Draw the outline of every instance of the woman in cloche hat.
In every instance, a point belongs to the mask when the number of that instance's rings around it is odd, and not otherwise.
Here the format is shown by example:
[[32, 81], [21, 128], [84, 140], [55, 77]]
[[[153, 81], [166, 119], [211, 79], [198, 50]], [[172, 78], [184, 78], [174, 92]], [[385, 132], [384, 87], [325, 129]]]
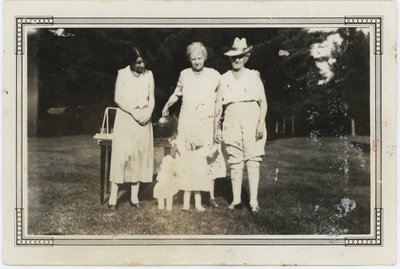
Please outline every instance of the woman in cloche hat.
[[232, 69], [222, 75], [218, 92], [218, 98], [217, 105], [220, 112], [224, 106], [224, 118], [222, 132], [222, 138], [229, 156], [227, 161], [230, 167], [232, 184], [233, 200], [228, 209], [242, 209], [241, 196], [242, 181], [244, 165], [246, 165], [249, 180], [250, 198], [250, 204], [253, 215], [259, 214], [259, 207], [257, 199], [260, 163], [264, 154], [264, 148], [266, 141], [267, 134], [265, 124], [265, 120], [267, 112], [267, 103], [263, 84], [258, 71], [248, 69], [244, 67], [249, 58], [253, 46], [248, 46], [245, 38], [235, 38], [232, 48], [224, 54], [231, 60]]

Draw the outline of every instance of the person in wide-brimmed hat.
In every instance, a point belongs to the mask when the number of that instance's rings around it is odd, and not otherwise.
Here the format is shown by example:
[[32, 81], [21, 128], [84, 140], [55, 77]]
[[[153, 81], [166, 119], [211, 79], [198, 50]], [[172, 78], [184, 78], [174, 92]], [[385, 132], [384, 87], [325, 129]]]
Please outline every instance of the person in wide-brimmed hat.
[[[245, 38], [235, 38], [232, 48], [224, 54], [229, 57], [233, 68], [221, 76], [218, 92], [217, 105], [219, 111], [224, 111], [224, 115], [223, 128], [216, 126], [222, 133], [222, 138], [228, 154], [228, 162], [230, 166], [232, 184], [233, 200], [229, 207], [231, 209], [238, 209], [242, 207], [241, 198], [241, 191], [244, 165], [246, 165], [249, 180], [250, 198], [250, 205], [253, 214], [259, 214], [259, 208], [257, 197], [259, 178], [259, 168], [263, 157], [267, 134], [265, 125], [265, 121], [267, 110], [267, 103], [263, 84], [258, 71], [245, 68], [245, 65], [249, 59], [252, 46], [248, 46]], [[216, 124], [220, 125], [218, 120]]]
[[237, 56], [249, 53], [252, 50], [253, 46], [247, 46], [247, 43], [245, 38], [240, 39], [236, 37], [232, 46], [231, 50], [227, 51], [229, 52], [224, 53], [224, 55], [229, 56]]

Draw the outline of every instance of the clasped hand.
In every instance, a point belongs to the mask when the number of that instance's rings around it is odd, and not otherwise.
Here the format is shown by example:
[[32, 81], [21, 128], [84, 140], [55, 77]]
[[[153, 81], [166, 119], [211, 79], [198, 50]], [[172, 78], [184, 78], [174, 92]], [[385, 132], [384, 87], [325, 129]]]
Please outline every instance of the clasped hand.
[[144, 126], [148, 124], [150, 120], [151, 116], [151, 114], [145, 112], [140, 109], [135, 109], [132, 111], [132, 115], [135, 120], [141, 125]]

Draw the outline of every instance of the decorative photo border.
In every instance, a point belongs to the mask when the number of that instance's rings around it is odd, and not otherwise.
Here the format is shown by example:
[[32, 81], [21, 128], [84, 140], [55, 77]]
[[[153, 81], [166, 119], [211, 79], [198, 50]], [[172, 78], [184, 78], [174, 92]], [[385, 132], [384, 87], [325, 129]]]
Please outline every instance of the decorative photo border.
[[[29, 17], [16, 15], [15, 20], [16, 101], [16, 134], [16, 172], [15, 231], [14, 246], [46, 246], [76, 246], [155, 245], [234, 245], [238, 246], [261, 245], [292, 245], [297, 246], [306, 245], [311, 246], [330, 245], [355, 246], [382, 246], [382, 223], [383, 219], [382, 196], [382, 68], [382, 30], [383, 16], [361, 16], [330, 17], [262, 18], [166, 18], [158, 17], [152, 18], [90, 17], [63, 17], [41, 16]], [[131, 27], [152, 26], [182, 27], [195, 26], [204, 27], [208, 26], [212, 27], [217, 25], [222, 27], [237, 26], [289, 27], [293, 25], [305, 27], [319, 26], [338, 27], [371, 27], [373, 48], [371, 48], [371, 55], [374, 59], [375, 95], [375, 110], [375, 122], [370, 121], [375, 127], [374, 147], [375, 173], [371, 175], [371, 190], [375, 190], [375, 195], [371, 197], [374, 206], [371, 206], [371, 233], [367, 235], [321, 236], [308, 236], [294, 237], [258, 236], [260, 238], [240, 236], [187, 236], [183, 237], [175, 236], [157, 236], [157, 238], [149, 236], [112, 238], [108, 236], [84, 236], [67, 238], [69, 236], [32, 236], [25, 233], [24, 197], [26, 190], [24, 186], [25, 179], [23, 169], [26, 158], [24, 151], [26, 146], [25, 139], [26, 132], [24, 124], [24, 104], [28, 103], [23, 98], [26, 85], [24, 75], [27, 39], [27, 29], [31, 27], [76, 27], [83, 25], [94, 27], [120, 27], [127, 26]]]

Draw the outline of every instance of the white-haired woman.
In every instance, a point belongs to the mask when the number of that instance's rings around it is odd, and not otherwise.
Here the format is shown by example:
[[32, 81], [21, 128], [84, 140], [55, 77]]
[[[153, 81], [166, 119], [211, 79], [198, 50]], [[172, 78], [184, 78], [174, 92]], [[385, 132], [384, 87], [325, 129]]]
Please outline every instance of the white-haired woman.
[[221, 76], [217, 105], [219, 112], [224, 106], [224, 118], [222, 134], [222, 138], [228, 154], [228, 162], [230, 167], [232, 184], [233, 200], [229, 207], [231, 209], [239, 209], [242, 207], [241, 198], [241, 193], [243, 173], [244, 166], [246, 166], [248, 174], [250, 195], [250, 206], [253, 214], [259, 214], [259, 207], [257, 199], [259, 178], [259, 172], [267, 136], [265, 121], [267, 110], [267, 103], [263, 84], [258, 71], [247, 69], [245, 65], [249, 59], [252, 46], [247, 46], [246, 38], [235, 38], [232, 49], [224, 54], [229, 57], [232, 68]]
[[219, 83], [220, 75], [215, 69], [204, 67], [204, 63], [207, 58], [207, 51], [203, 44], [199, 42], [194, 42], [187, 47], [187, 55], [191, 64], [191, 68], [184, 69], [180, 74], [176, 88], [174, 92], [166, 103], [162, 112], [163, 116], [168, 115], [169, 107], [176, 103], [182, 96], [182, 104], [180, 112], [178, 126], [177, 145], [183, 164], [187, 168], [187, 172], [183, 177], [180, 185], [180, 189], [185, 191], [184, 196], [183, 210], [189, 210], [191, 191], [194, 191], [195, 206], [198, 211], [204, 211], [205, 209], [201, 204], [201, 198], [200, 191], [210, 191], [210, 202], [213, 207], [217, 207], [214, 196], [214, 178], [225, 177], [225, 165], [222, 156], [218, 156], [218, 151], [212, 156], [215, 158], [207, 160], [207, 153], [210, 153], [214, 143], [214, 120], [216, 100], [216, 93]]

